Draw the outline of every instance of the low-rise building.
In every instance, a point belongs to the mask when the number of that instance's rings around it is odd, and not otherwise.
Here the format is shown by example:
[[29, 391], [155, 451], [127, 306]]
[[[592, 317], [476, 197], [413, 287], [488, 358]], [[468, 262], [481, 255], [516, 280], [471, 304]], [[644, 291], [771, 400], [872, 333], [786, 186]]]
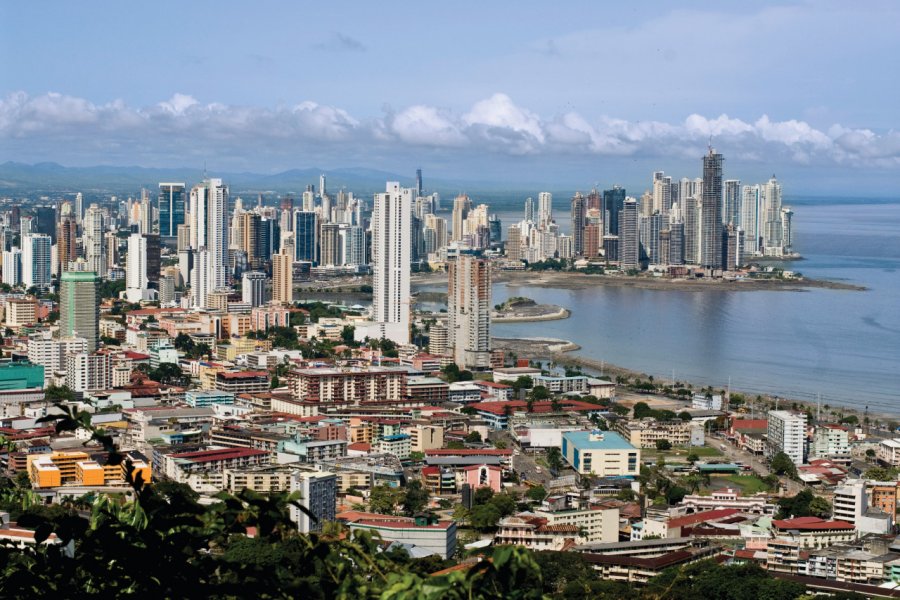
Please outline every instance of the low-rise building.
[[525, 547], [531, 550], [552, 551], [561, 551], [571, 545], [585, 542], [578, 527], [573, 525], [550, 525], [545, 518], [539, 517], [530, 513], [524, 513], [503, 518], [500, 522], [498, 530], [494, 537], [494, 545], [516, 545]]
[[637, 420], [621, 420], [617, 422], [616, 429], [634, 446], [640, 448], [655, 448], [658, 441], [665, 440], [674, 446], [703, 446], [705, 443], [704, 428], [690, 420], [686, 421], [679, 420], [659, 421], [651, 417]]
[[337, 514], [337, 520], [344, 522], [352, 531], [360, 530], [377, 532], [383, 540], [396, 542], [413, 547], [421, 551], [436, 554], [445, 560], [455, 554], [457, 539], [456, 522], [440, 520], [427, 514], [413, 518], [392, 516], [354, 511], [349, 511]]
[[878, 446], [876, 453], [877, 459], [880, 463], [887, 466], [896, 467], [900, 466], [900, 439], [883, 440]]
[[408, 459], [410, 455], [411, 441], [409, 434], [397, 434], [381, 437], [377, 443], [378, 452], [393, 454], [402, 460]]
[[800, 517], [796, 518], [772, 521], [772, 531], [774, 536], [793, 542], [804, 548], [822, 548], [838, 543], [850, 542], [856, 538], [856, 531], [853, 524], [845, 521], [835, 520], [827, 521], [817, 517]]
[[594, 475], [602, 477], [615, 476], [638, 476], [640, 467], [640, 451], [615, 432], [595, 430], [594, 431], [564, 432], [562, 438], [562, 456], [579, 475]]
[[726, 509], [734, 509], [746, 514], [765, 515], [772, 515], [776, 512], [777, 506], [770, 502], [767, 494], [762, 493], [751, 496], [744, 496], [737, 490], [730, 488], [725, 488], [712, 491], [709, 495], [690, 494], [684, 497], [677, 509], [686, 513], [701, 513], [707, 511]]
[[845, 428], [838, 425], [828, 424], [816, 428], [811, 451], [813, 457], [831, 460], [838, 463], [849, 464], [851, 460], [849, 437], [849, 432]]
[[219, 391], [226, 392], [233, 394], [263, 392], [268, 391], [270, 387], [269, 374], [267, 371], [221, 371], [215, 374], [215, 389]]
[[193, 408], [202, 408], [220, 404], [231, 405], [235, 404], [235, 395], [232, 393], [216, 391], [188, 390], [185, 394], [185, 402]]

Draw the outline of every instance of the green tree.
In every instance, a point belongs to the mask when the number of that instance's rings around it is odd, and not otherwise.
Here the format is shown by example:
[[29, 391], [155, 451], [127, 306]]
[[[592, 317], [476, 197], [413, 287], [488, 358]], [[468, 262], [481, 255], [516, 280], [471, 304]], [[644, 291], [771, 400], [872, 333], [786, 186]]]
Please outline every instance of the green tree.
[[666, 451], [671, 450], [672, 446], [671, 442], [667, 439], [660, 439], [655, 442], [656, 449], [660, 451]]
[[545, 400], [550, 398], [550, 391], [544, 386], [536, 386], [531, 389], [530, 395], [532, 400], [537, 401]]
[[633, 408], [633, 417], [636, 419], [640, 419], [652, 416], [653, 411], [646, 402], [637, 402]]
[[429, 492], [424, 488], [419, 480], [412, 480], [407, 483], [402, 501], [403, 511], [406, 516], [413, 516], [417, 513], [421, 512], [427, 505], [429, 500]]
[[774, 473], [796, 479], [798, 476], [796, 466], [787, 454], [783, 452], [778, 452], [773, 457], [770, 464], [770, 468]]
[[547, 496], [547, 492], [545, 488], [541, 485], [536, 486], [532, 487], [524, 494], [527, 498], [535, 502], [540, 502], [544, 500]]
[[700, 457], [699, 456], [696, 452], [691, 452], [687, 455], [686, 460], [687, 462], [692, 465], [697, 462], [698, 462]]
[[547, 462], [551, 470], [558, 473], [564, 466], [564, 464], [561, 452], [559, 448], [554, 446], [550, 448], [547, 453]]
[[368, 502], [370, 511], [376, 513], [390, 515], [394, 514], [395, 509], [399, 499], [398, 490], [383, 484], [372, 487]]
[[45, 390], [45, 401], [56, 403], [61, 402], [71, 402], [75, 400], [75, 394], [70, 388], [64, 385], [62, 386], [51, 384]]
[[685, 421], [689, 421], [693, 418], [692, 417], [690, 413], [686, 411], [682, 411], [677, 415], [680, 420]]
[[497, 526], [502, 516], [498, 508], [492, 503], [474, 506], [471, 511], [470, 521], [472, 526], [479, 531], [491, 531], [497, 528]]
[[472, 443], [481, 443], [482, 439], [481, 434], [477, 431], [472, 431], [464, 437], [465, 442]]

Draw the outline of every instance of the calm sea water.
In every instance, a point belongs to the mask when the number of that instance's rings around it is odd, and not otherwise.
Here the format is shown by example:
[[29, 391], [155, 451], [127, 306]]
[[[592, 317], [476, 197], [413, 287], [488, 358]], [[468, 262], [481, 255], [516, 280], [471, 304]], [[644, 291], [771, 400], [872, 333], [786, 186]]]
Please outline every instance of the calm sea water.
[[[579, 354], [670, 379], [674, 370], [675, 378], [724, 388], [730, 380], [733, 389], [757, 391], [813, 401], [820, 393], [823, 403], [868, 407], [875, 412], [900, 412], [900, 202], [836, 202], [832, 200], [800, 199], [792, 204], [795, 211], [796, 248], [806, 259], [784, 265], [818, 279], [841, 280], [868, 286], [869, 292], [816, 289], [800, 292], [664, 291], [605, 287], [583, 290], [497, 285], [494, 289], [494, 303], [511, 296], [527, 296], [540, 302], [563, 305], [572, 311], [572, 318], [560, 321], [495, 325], [492, 332], [499, 337], [547, 336], [572, 340], [583, 347]], [[505, 227], [521, 218], [521, 211], [497, 210]], [[569, 232], [568, 216], [561, 212], [555, 214], [563, 232]]]

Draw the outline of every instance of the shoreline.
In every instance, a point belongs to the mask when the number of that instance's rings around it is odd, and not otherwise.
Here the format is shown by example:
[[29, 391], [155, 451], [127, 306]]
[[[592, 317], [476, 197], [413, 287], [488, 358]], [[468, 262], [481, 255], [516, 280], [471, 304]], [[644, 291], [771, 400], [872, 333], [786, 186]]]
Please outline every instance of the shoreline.
[[[601, 376], [613, 381], [618, 376], [637, 377], [646, 381], [652, 376], [642, 371], [576, 354], [582, 348], [577, 344], [568, 340], [538, 337], [537, 338], [492, 338], [495, 346], [514, 353], [522, 359], [550, 361], [560, 365], [581, 366], [601, 373]], [[742, 394], [745, 398], [745, 406], [752, 400], [755, 404], [765, 406], [778, 401], [784, 409], [789, 409], [794, 404], [815, 413], [817, 405], [808, 401], [773, 395], [752, 390], [732, 389], [731, 392]], [[841, 404], [823, 405], [823, 414], [828, 415], [834, 411], [844, 416], [855, 415], [859, 418], [860, 426], [864, 426], [863, 422], [864, 410]], [[900, 415], [869, 411], [870, 423], [878, 421], [883, 422], [900, 421]], [[679, 382], [685, 385], [690, 385], [691, 389], [698, 390], [705, 388], [696, 382], [684, 380]], [[762, 398], [760, 402], [755, 402], [756, 397]]]
[[806, 291], [813, 288], [852, 291], [868, 291], [867, 287], [839, 281], [810, 279], [763, 279], [747, 278], [738, 280], [666, 278], [661, 277], [593, 275], [568, 272], [503, 271], [494, 274], [494, 282], [518, 286], [551, 287], [569, 289], [586, 289], [603, 286], [620, 287], [628, 287], [661, 291], [669, 290], [682, 291]]
[[556, 310], [535, 314], [513, 314], [504, 316], [500, 316], [496, 313], [492, 313], [491, 320], [494, 323], [510, 323], [533, 322], [559, 320], [568, 319], [571, 315], [571, 311], [567, 308], [555, 305], [540, 305], [534, 308], [547, 308]]

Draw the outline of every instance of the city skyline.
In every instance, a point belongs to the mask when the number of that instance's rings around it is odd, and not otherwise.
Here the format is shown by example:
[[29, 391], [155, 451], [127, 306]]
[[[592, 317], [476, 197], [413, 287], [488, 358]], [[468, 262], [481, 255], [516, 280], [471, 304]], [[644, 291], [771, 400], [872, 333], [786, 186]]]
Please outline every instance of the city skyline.
[[[472, 180], [544, 180], [548, 186], [607, 180], [628, 185], [652, 167], [675, 171], [693, 163], [712, 137], [717, 150], [747, 166], [747, 177], [761, 180], [773, 171], [804, 193], [887, 195], [896, 189], [898, 160], [894, 112], [887, 100], [898, 85], [888, 62], [897, 49], [895, 6], [880, 3], [881, 11], [855, 11], [838, 4], [781, 3], [755, 7], [673, 8], [660, 4], [606, 8], [572, 4], [546, 15], [533, 4], [519, 7], [514, 28], [497, 28], [508, 17], [500, 7], [470, 7], [469, 11], [434, 7], [374, 14], [364, 5], [345, 15], [328, 8], [280, 6], [264, 14], [241, 15], [242, 33], [214, 52], [196, 44], [186, 27], [201, 16], [210, 24], [234, 28], [236, 7], [198, 5], [170, 11], [123, 11], [111, 5], [93, 8], [98, 16], [70, 29], [66, 5], [4, 7], [5, 45], [29, 56], [28, 67], [9, 64], [0, 93], [0, 161], [189, 167], [270, 173], [292, 168], [368, 167], [406, 173], [420, 166], [435, 177]], [[372, 34], [389, 21], [400, 27], [411, 19], [442, 24], [429, 30], [430, 40], [410, 53], [400, 41]], [[133, 41], [164, 26], [172, 28], [166, 43], [147, 55]], [[839, 48], [829, 41], [849, 27], [867, 31], [865, 38], [845, 40]], [[401, 58], [413, 86], [399, 85], [393, 73]], [[30, 32], [37, 21], [48, 28], [39, 46]], [[674, 32], [701, 29], [709, 34], [694, 41]], [[289, 31], [300, 24], [311, 25], [300, 39]], [[107, 68], [99, 78], [92, 65], [102, 57]], [[454, 43], [462, 31], [479, 44]], [[123, 27], [107, 28], [108, 18], [120, 19]]]

